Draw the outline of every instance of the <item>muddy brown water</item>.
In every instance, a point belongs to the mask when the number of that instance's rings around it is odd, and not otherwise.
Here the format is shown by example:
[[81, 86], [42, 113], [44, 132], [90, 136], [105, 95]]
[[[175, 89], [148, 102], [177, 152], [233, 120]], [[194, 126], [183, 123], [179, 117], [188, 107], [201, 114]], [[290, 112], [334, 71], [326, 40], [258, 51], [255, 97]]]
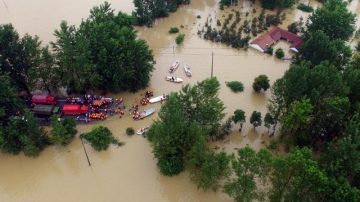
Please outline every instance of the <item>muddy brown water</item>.
[[[30, 159], [21, 154], [16, 156], [0, 154], [0, 201], [32, 201], [36, 202], [55, 201], [95, 201], [232, 201], [227, 196], [220, 192], [205, 191], [198, 190], [194, 184], [190, 181], [188, 172], [184, 172], [177, 176], [171, 178], [162, 176], [157, 169], [148, 141], [140, 136], [126, 137], [125, 130], [128, 126], [137, 129], [151, 124], [153, 120], [157, 118], [157, 114], [141, 121], [134, 121], [128, 114], [121, 119], [113, 117], [105, 121], [94, 124], [78, 126], [79, 133], [86, 132], [96, 125], [103, 125], [109, 128], [119, 140], [126, 144], [121, 147], [112, 146], [105, 152], [95, 152], [89, 144], [85, 144], [92, 166], [89, 167], [80, 141], [77, 137], [68, 147], [50, 147], [45, 149], [38, 158]], [[167, 18], [157, 20], [153, 28], [137, 28], [140, 37], [146, 40], [154, 52], [156, 64], [149, 87], [157, 95], [180, 90], [182, 85], [166, 82], [164, 79], [172, 62], [178, 58], [182, 64], [174, 74], [184, 79], [184, 84], [193, 84], [210, 76], [211, 68], [211, 54], [214, 53], [214, 74], [219, 80], [221, 84], [220, 96], [226, 107], [227, 116], [231, 115], [236, 108], [245, 110], [248, 121], [252, 111], [257, 110], [265, 114], [267, 100], [270, 96], [269, 92], [258, 94], [253, 93], [251, 85], [254, 78], [261, 74], [266, 74], [272, 82], [281, 77], [289, 66], [289, 62], [281, 61], [253, 50], [243, 51], [234, 50], [222, 45], [210, 43], [199, 38], [196, 33], [198, 28], [208, 15], [215, 15], [220, 12], [215, 0], [193, 0], [190, 6], [182, 6], [178, 11]], [[34, 0], [30, 1], [14, 0], [1, 0], [0, 5], [0, 23], [12, 22], [20, 34], [28, 33], [39, 36], [45, 43], [54, 40], [53, 31], [58, 28], [61, 20], [66, 20], [71, 24], [79, 24], [82, 18], [86, 18], [90, 8], [102, 2], [101, 0], [65, 0], [61, 1], [51, 0]], [[234, 149], [249, 145], [256, 149], [263, 148], [270, 140], [264, 127], [259, 127], [256, 132], [247, 121], [241, 134], [234, 125], [234, 131], [226, 140], [215, 144], [227, 152], [234, 152]], [[186, 35], [183, 45], [177, 48], [174, 41], [175, 35], [167, 34], [170, 26], [185, 27], [179, 30]], [[130, 13], [133, 9], [132, 0], [111, 1], [114, 9]], [[243, 82], [246, 91], [240, 93], [233, 93], [226, 87], [225, 81], [237, 80]], [[124, 97], [127, 107], [144, 92], [134, 93], [125, 93], [111, 95], [115, 97]], [[283, 27], [302, 16], [307, 17], [305, 13], [294, 9], [288, 16]], [[193, 77], [187, 79], [182, 68], [185, 63], [191, 65]], [[143, 107], [146, 108], [154, 107], [159, 111], [160, 103]], [[359, 12], [359, 5], [352, 3], [351, 7]], [[281, 42], [277, 46], [288, 48], [288, 44]], [[203, 18], [197, 19], [197, 14]]]

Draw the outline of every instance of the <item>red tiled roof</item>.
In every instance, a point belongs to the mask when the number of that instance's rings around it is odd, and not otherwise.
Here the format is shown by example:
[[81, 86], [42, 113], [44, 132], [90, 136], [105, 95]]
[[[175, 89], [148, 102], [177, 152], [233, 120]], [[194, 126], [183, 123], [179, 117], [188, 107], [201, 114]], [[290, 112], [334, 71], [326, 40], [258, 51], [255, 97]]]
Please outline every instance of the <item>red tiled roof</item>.
[[287, 40], [291, 45], [290, 48], [294, 48], [298, 49], [301, 45], [303, 41], [302, 40], [298, 35], [292, 33], [282, 29], [278, 27], [276, 27], [274, 28], [268, 32], [263, 34], [250, 43], [251, 44], [255, 44], [259, 46], [264, 50], [266, 50], [268, 46], [270, 46], [277, 42], [278, 40], [283, 39]]

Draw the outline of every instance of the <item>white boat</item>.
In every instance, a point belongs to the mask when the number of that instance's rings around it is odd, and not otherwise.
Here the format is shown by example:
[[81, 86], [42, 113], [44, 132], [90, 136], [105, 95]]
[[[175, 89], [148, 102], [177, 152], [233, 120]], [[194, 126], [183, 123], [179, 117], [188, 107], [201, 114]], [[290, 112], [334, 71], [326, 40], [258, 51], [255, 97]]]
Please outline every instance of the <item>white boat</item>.
[[155, 97], [149, 100], [149, 103], [156, 103], [166, 99], [166, 96], [162, 95]]
[[172, 73], [176, 71], [179, 66], [180, 62], [179, 60], [176, 60], [172, 65], [169, 70], [170, 73]]
[[147, 126], [146, 127], [139, 129], [137, 132], [138, 135], [144, 135], [150, 128], [151, 127]]
[[191, 71], [191, 69], [189, 65], [187, 64], [184, 65], [184, 70], [187, 77], [191, 77], [192, 76]]
[[164, 78], [166, 79], [164, 80], [176, 83], [182, 83], [183, 81], [184, 80], [175, 76], [168, 76]]
[[144, 111], [140, 113], [140, 119], [142, 119], [151, 115], [156, 112], [155, 108], [151, 108], [151, 109], [144, 110]]

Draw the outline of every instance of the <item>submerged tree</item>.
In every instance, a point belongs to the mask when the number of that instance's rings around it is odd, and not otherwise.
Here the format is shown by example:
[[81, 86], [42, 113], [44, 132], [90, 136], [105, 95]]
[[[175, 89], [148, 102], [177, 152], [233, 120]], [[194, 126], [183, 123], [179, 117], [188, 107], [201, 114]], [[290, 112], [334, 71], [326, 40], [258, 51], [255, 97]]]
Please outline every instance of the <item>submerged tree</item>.
[[151, 26], [156, 18], [163, 17], [167, 17], [169, 14], [169, 12], [175, 12], [180, 4], [189, 4], [191, 0], [134, 0], [133, 2], [135, 7], [135, 11], [131, 14], [135, 17], [137, 26], [138, 25], [142, 25]]
[[81, 92], [90, 89], [100, 89], [113, 91], [128, 90], [134, 91], [146, 86], [149, 82], [154, 62], [152, 53], [145, 41], [137, 38], [136, 33], [133, 27], [133, 18], [121, 12], [116, 13], [111, 8], [109, 3], [105, 2], [104, 4], [93, 8], [90, 12], [90, 16], [77, 28], [74, 26], [68, 26], [66, 22], [62, 23], [60, 29], [55, 31], [55, 35], [57, 39], [53, 46], [58, 59], [63, 85], [69, 88], [70, 91]]
[[346, 3], [341, 0], [327, 0], [323, 7], [318, 8], [309, 18], [310, 22], [307, 27], [308, 32], [322, 31], [332, 40], [336, 39], [347, 40], [352, 36], [355, 29], [355, 14], [351, 13], [346, 7]]
[[119, 145], [119, 141], [114, 137], [113, 136], [112, 132], [107, 128], [102, 126], [99, 126], [94, 128], [89, 132], [81, 135], [80, 138], [83, 138], [90, 142], [92, 147], [97, 151], [107, 150], [110, 144], [114, 144]]
[[40, 43], [38, 36], [33, 37], [27, 34], [21, 38], [17, 32], [11, 24], [7, 24], [5, 25], [0, 25], [0, 72], [8, 73], [11, 79], [12, 85], [14, 85], [18, 91], [25, 91], [30, 94], [31, 83], [37, 82], [37, 77], [32, 77], [33, 75], [28, 72], [40, 65], [41, 58], [41, 54]]
[[253, 111], [253, 112], [250, 118], [250, 122], [254, 127], [255, 128], [259, 126], [261, 126], [262, 122], [261, 112]]
[[235, 124], [239, 123], [240, 126], [239, 131], [243, 130], [242, 129], [243, 124], [246, 120], [245, 112], [243, 110], [237, 109], [239, 110], [235, 110], [234, 113], [233, 117], [232, 117]]
[[269, 87], [270, 89], [270, 85], [269, 81], [270, 82], [267, 76], [265, 75], [259, 75], [259, 76], [255, 78], [252, 86], [255, 92], [260, 92], [262, 90], [266, 91]]
[[245, 147], [238, 150], [236, 158], [232, 160], [232, 169], [236, 175], [234, 177], [230, 177], [226, 182], [224, 186], [224, 192], [230, 196], [236, 201], [241, 202], [250, 202], [256, 200], [263, 200], [265, 196], [265, 191], [261, 189], [257, 181], [258, 180], [263, 184], [268, 181], [269, 173], [271, 166], [272, 154], [268, 151], [263, 149], [256, 153], [253, 149], [249, 147]]
[[70, 143], [70, 142], [73, 138], [77, 132], [75, 120], [72, 118], [66, 118], [62, 121], [59, 116], [55, 116], [51, 117], [51, 129], [52, 127], [50, 141], [55, 144], [64, 146]]
[[215, 136], [219, 131], [221, 121], [224, 116], [223, 112], [224, 108], [223, 104], [218, 97], [218, 93], [220, 85], [216, 78], [211, 78], [198, 83], [195, 86], [185, 85], [179, 93], [172, 93], [167, 100], [167, 102], [163, 105], [159, 114], [159, 120], [154, 122], [148, 133], [148, 137], [152, 145], [155, 158], [162, 174], [169, 176], [176, 175], [185, 169], [185, 165], [188, 161], [191, 166], [192, 179], [197, 184], [199, 188], [206, 189], [212, 188], [215, 189], [219, 186], [219, 180], [225, 176], [225, 169], [228, 161], [226, 155], [213, 153], [208, 147], [206, 143], [206, 139]]
[[11, 85], [9, 77], [0, 72], [0, 95], [4, 98], [0, 100], [0, 149], [5, 152], [13, 154], [17, 154], [22, 151], [23, 151], [26, 156], [34, 157], [38, 155], [43, 148], [48, 144], [48, 140], [46, 135], [44, 131], [42, 131], [37, 122], [31, 113], [24, 109], [24, 107], [17, 95], [15, 88]]

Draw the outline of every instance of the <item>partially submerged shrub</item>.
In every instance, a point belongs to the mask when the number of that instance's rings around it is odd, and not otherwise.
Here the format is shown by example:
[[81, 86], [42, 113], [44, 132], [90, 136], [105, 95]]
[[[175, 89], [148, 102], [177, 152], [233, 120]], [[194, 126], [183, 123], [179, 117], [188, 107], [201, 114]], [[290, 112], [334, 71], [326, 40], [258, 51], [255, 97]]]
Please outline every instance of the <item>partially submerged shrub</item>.
[[275, 53], [275, 55], [278, 59], [282, 59], [285, 55], [284, 51], [282, 50], [284, 49], [278, 48]]
[[167, 31], [171, 34], [178, 33], [179, 31], [180, 30], [176, 27], [171, 27], [169, 31]]
[[130, 136], [133, 135], [134, 135], [135, 132], [133, 128], [129, 127], [126, 129], [126, 134]]
[[231, 82], [226, 82], [226, 85], [234, 92], [242, 92], [244, 89], [244, 87], [242, 83], [238, 81], [229, 81]]
[[93, 128], [90, 132], [83, 134], [79, 137], [83, 138], [89, 142], [90, 142], [92, 147], [97, 151], [99, 151], [106, 150], [110, 144], [114, 144], [121, 145], [118, 140], [114, 137], [113, 136], [111, 132], [108, 128], [102, 126], [98, 126], [98, 127]]
[[185, 34], [179, 34], [176, 38], [175, 40], [177, 45], [179, 45], [183, 43], [185, 36]]
[[273, 55], [273, 48], [272, 47], [268, 47], [265, 51], [265, 53], [270, 54], [268, 55]]

